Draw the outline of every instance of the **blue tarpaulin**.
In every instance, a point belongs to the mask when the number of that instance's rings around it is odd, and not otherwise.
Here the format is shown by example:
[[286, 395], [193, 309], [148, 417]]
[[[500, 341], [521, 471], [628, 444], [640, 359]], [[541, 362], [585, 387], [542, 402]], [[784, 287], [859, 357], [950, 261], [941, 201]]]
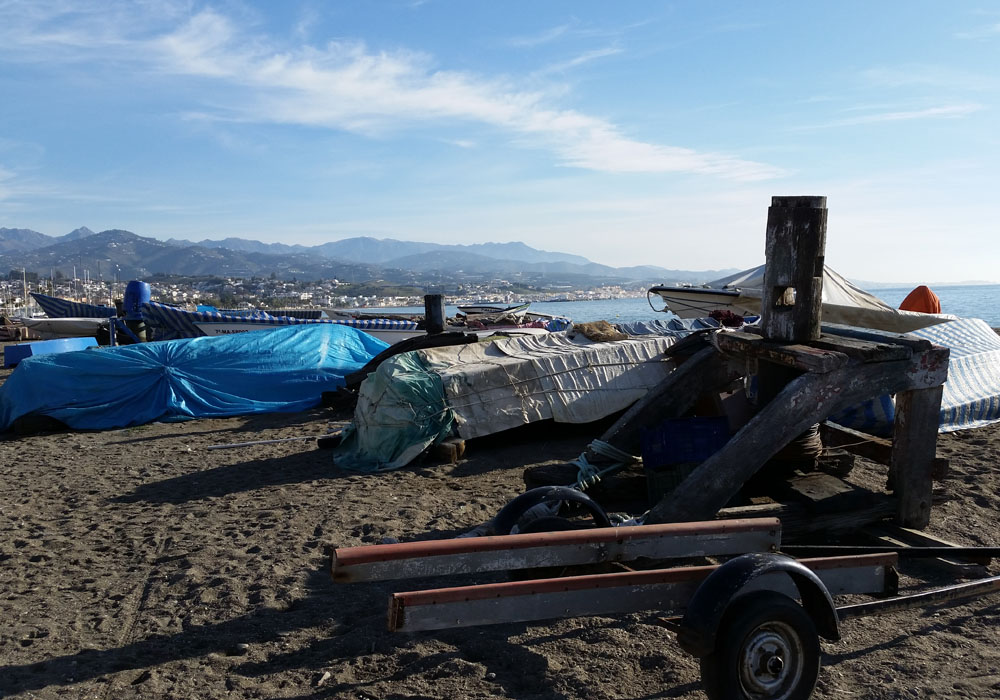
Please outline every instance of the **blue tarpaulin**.
[[104, 429], [138, 425], [154, 421], [273, 412], [295, 412], [318, 405], [322, 393], [344, 385], [344, 376], [361, 368], [388, 345], [354, 328], [331, 324], [297, 326], [217, 337], [203, 337], [31, 357], [22, 361], [0, 389], [0, 431], [9, 429], [14, 421], [24, 416], [49, 416], [77, 429]]

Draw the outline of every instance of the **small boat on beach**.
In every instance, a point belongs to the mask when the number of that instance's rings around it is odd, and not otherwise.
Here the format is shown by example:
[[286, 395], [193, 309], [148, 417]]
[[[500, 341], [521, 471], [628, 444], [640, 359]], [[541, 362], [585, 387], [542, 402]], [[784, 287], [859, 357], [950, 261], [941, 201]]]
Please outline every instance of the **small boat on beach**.
[[221, 336], [247, 332], [265, 330], [294, 325], [332, 324], [356, 328], [390, 344], [425, 333], [416, 322], [390, 319], [322, 318], [301, 319], [291, 316], [275, 316], [262, 312], [252, 315], [233, 315], [209, 311], [190, 311], [150, 301], [143, 304], [141, 308], [143, 319], [147, 325], [162, 335], [164, 339], [207, 336]]
[[[654, 294], [666, 302], [663, 309], [652, 308], [657, 311], [669, 311], [684, 319], [706, 317], [715, 311], [729, 311], [743, 317], [760, 315], [763, 294], [765, 266], [761, 265], [699, 286], [653, 286], [646, 292], [651, 306]], [[930, 314], [895, 309], [877, 297], [861, 289], [827, 266], [824, 266], [822, 289], [822, 322], [864, 327], [902, 333], [953, 320], [954, 316], [943, 314]]]
[[23, 326], [39, 336], [43, 340], [60, 338], [87, 337], [96, 337], [102, 326], [107, 326], [110, 318], [90, 317], [61, 317], [53, 318], [39, 317], [31, 318], [23, 317], [19, 319]]
[[118, 316], [118, 310], [113, 306], [100, 305], [74, 301], [51, 296], [36, 292], [30, 293], [49, 319], [64, 318], [96, 318], [105, 319]]
[[530, 302], [520, 304], [506, 307], [488, 303], [484, 304], [478, 304], [458, 305], [458, 310], [464, 314], [471, 316], [476, 315], [501, 315], [520, 316], [525, 314], [530, 306]]

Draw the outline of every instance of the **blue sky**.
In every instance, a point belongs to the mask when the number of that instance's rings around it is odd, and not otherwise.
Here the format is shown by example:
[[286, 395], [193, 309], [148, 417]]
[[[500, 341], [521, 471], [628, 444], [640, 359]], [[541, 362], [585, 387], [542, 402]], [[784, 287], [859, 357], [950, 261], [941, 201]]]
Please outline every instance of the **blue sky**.
[[122, 228], [157, 238], [248, 238], [310, 245], [358, 235], [451, 243], [520, 240], [542, 249], [572, 252], [611, 265], [651, 264], [686, 269], [748, 268], [763, 261], [765, 214], [772, 195], [821, 194], [829, 196], [828, 264], [851, 278], [878, 281], [949, 282], [1000, 279], [1000, 6], [992, 2], [545, 2], [446, 0], [363, 2], [104, 2], [0, 0], [0, 225], [61, 235], [83, 224], [95, 230]]

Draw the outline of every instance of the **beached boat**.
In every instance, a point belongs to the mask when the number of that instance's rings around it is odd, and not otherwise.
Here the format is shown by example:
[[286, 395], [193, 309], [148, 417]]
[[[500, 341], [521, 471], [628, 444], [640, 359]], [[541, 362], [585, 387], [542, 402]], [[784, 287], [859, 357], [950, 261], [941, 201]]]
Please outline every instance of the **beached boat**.
[[492, 304], [478, 304], [460, 305], [456, 308], [465, 315], [501, 315], [520, 316], [525, 314], [530, 306], [530, 302], [520, 304], [511, 306], [503, 306]]
[[237, 316], [207, 311], [190, 311], [151, 301], [141, 305], [144, 322], [164, 339], [207, 336], [221, 336], [253, 331], [265, 330], [294, 325], [328, 324], [348, 326], [365, 332], [390, 344], [425, 333], [416, 322], [387, 319], [362, 319], [346, 318], [324, 319], [302, 319], [290, 316], [273, 316], [263, 312], [250, 316]]
[[109, 318], [89, 317], [28, 318], [22, 316], [19, 320], [24, 327], [37, 334], [43, 340], [62, 338], [83, 337], [96, 337], [102, 326], [106, 326], [109, 322]]
[[[873, 295], [857, 287], [828, 266], [824, 266], [822, 297], [822, 322], [857, 326], [902, 333], [953, 320], [957, 317], [945, 314], [929, 314], [895, 309]], [[713, 311], [729, 311], [743, 317], [760, 315], [764, 283], [765, 266], [761, 265], [708, 283], [702, 286], [653, 286], [646, 292], [651, 304], [654, 294], [664, 301], [665, 307], [656, 311], [669, 311], [682, 318], [706, 317]]]
[[117, 316], [119, 311], [113, 306], [98, 305], [59, 298], [31, 291], [31, 295], [50, 319], [61, 318], [99, 318], [104, 319]]

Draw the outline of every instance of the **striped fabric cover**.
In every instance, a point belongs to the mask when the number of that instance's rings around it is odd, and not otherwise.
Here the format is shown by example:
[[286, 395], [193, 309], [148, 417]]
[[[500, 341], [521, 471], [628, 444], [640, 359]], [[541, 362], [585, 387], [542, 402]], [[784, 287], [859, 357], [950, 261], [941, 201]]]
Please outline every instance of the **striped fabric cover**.
[[913, 331], [912, 334], [951, 349], [947, 382], [944, 386], [941, 415], [941, 431], [946, 432], [983, 426], [1000, 421], [1000, 336], [982, 319], [961, 319]]
[[35, 292], [30, 293], [49, 318], [107, 318], [117, 316], [117, 310], [113, 307], [78, 302], [62, 299]]
[[[950, 348], [948, 378], [943, 388], [940, 422], [940, 432], [949, 432], [985, 426], [1000, 421], [1000, 338], [985, 321], [978, 319], [960, 319], [913, 331], [911, 335], [926, 339], [938, 345]], [[836, 423], [874, 434], [889, 435], [894, 419], [894, 405], [890, 396], [881, 396], [830, 418]]]
[[302, 319], [284, 316], [271, 316], [267, 315], [258, 317], [229, 315], [217, 312], [206, 312], [190, 311], [151, 301], [141, 305], [143, 318], [147, 325], [158, 331], [158, 339], [172, 339], [190, 337], [198, 337], [205, 334], [194, 324], [200, 322], [228, 322], [258, 324], [262, 326], [282, 326], [324, 323], [349, 326], [362, 330], [416, 330], [418, 326], [416, 322], [385, 319]]

